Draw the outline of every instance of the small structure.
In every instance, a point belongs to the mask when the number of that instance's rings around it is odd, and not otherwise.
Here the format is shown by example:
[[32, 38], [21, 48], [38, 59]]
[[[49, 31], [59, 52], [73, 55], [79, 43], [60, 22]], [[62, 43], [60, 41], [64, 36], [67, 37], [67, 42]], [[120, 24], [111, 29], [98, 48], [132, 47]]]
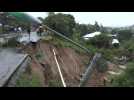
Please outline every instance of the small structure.
[[[12, 85], [8, 83], [13, 83], [11, 84], [15, 83], [16, 80], [20, 72], [23, 72], [26, 68], [28, 65], [29, 60], [30, 62], [30, 57], [26, 54], [21, 54], [14, 51], [16, 51], [15, 49], [11, 49], [7, 48], [8, 49], [0, 49], [0, 87], [9, 85]], [[17, 75], [15, 74], [18, 73]], [[19, 70], [19, 73], [18, 72]]]
[[87, 40], [91, 38], [101, 34], [101, 32], [92, 32], [94, 33], [90, 33], [83, 36], [84, 39]]
[[31, 43], [36, 43], [37, 42], [42, 38], [38, 36], [36, 32], [31, 32], [30, 37], [29, 36], [26, 32], [26, 34], [22, 34], [20, 37], [20, 39], [19, 37], [17, 41], [20, 43], [24, 44], [25, 45]]
[[112, 44], [119, 44], [119, 43], [118, 39], [113, 39], [112, 42]]
[[108, 34], [108, 36], [113, 38], [117, 37], [117, 34]]
[[116, 47], [117, 47], [121, 44], [120, 43], [118, 39], [113, 39], [112, 41], [112, 45]]

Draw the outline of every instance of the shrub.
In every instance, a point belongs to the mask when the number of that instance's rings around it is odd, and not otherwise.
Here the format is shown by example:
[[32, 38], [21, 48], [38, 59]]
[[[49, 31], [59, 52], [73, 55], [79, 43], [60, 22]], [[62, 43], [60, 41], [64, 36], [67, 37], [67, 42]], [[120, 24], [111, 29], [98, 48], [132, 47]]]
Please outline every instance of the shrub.
[[127, 70], [126, 68], [125, 72], [118, 76], [114, 78], [114, 83], [113, 81], [112, 86], [124, 87], [128, 86], [126, 87], [133, 87], [134, 85], [134, 76], [133, 78], [134, 74], [134, 63], [133, 62], [129, 62], [126, 66], [127, 66]]
[[28, 71], [24, 72], [26, 73], [21, 74], [19, 79], [18, 79], [16, 83], [16, 87], [41, 87], [42, 85], [42, 81], [36, 73], [30, 73], [32, 72], [28, 73]]
[[48, 82], [48, 86], [51, 87], [62, 87], [63, 86], [61, 81], [55, 80], [51, 80]]
[[110, 47], [110, 43], [109, 43], [111, 38], [109, 37], [105, 34], [101, 34], [101, 35], [96, 36], [90, 39], [89, 42], [93, 45], [99, 48], [109, 48]]
[[9, 40], [7, 40], [9, 41], [2, 46], [4, 47], [8, 47], [6, 46], [11, 47], [16, 47], [18, 43], [16, 39], [17, 38], [13, 38]]
[[102, 58], [98, 60], [97, 65], [98, 66], [96, 66], [98, 71], [103, 73], [104, 72], [108, 69], [108, 67], [105, 59], [103, 58]]
[[118, 31], [118, 34], [119, 32], [118, 37], [121, 42], [128, 40], [132, 37], [133, 33], [131, 30], [122, 30]]

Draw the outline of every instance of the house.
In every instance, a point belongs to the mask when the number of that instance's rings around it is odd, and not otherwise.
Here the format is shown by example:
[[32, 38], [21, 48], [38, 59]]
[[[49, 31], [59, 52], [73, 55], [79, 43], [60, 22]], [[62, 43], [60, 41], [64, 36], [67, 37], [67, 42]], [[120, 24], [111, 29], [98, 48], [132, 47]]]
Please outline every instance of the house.
[[120, 43], [118, 39], [113, 39], [112, 41], [112, 45], [116, 47], [117, 47], [121, 44]]
[[[109, 34], [106, 36], [111, 37], [112, 37], [112, 38], [111, 44], [114, 46], [119, 46], [120, 44], [119, 40], [117, 38], [116, 40], [117, 34]], [[86, 40], [90, 40], [89, 39], [99, 35], [102, 33], [100, 32], [92, 32], [94, 33], [87, 34], [82, 37]]]

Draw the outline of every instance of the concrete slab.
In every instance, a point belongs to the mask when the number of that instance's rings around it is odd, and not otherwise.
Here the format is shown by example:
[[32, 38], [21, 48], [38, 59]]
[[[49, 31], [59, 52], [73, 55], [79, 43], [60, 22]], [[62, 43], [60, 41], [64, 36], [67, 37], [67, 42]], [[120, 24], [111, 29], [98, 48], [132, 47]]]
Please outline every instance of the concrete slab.
[[16, 70], [23, 61], [28, 55], [26, 54], [21, 54], [17, 53], [12, 49], [1, 49], [0, 52], [0, 86], [3, 86], [10, 77]]

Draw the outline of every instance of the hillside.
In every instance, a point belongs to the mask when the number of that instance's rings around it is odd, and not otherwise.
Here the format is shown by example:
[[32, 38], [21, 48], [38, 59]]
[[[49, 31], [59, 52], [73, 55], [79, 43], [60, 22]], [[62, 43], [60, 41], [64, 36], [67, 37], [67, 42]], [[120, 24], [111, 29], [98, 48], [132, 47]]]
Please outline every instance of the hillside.
[[[75, 18], [71, 15], [58, 13], [60, 14], [50, 13], [48, 17], [42, 20], [42, 25], [34, 28], [34, 23], [39, 24], [30, 16], [23, 13], [15, 12], [9, 13], [16, 18], [16, 20], [11, 18], [5, 12], [5, 15], [1, 16], [1, 20], [7, 18], [3, 24], [1, 28], [1, 42], [4, 40], [4, 42], [0, 44], [1, 48], [8, 49], [9, 47], [14, 49], [15, 54], [24, 54], [28, 55], [31, 59], [31, 63], [26, 65], [26, 71], [20, 75], [20, 77], [17, 81], [15, 85], [17, 87], [62, 87], [64, 80], [67, 87], [78, 87], [81, 82], [85, 81], [84, 86], [91, 87], [96, 86], [94, 87], [119, 86], [133, 86], [133, 74], [134, 68], [133, 70], [134, 52], [134, 35], [133, 26], [129, 27], [113, 28], [108, 27], [104, 27], [96, 22], [94, 25], [88, 24], [89, 25], [84, 24], [80, 24], [75, 22]], [[2, 30], [8, 26], [15, 28], [22, 25], [22, 31], [7, 30], [9, 32]], [[96, 33], [97, 32], [101, 33], [101, 34], [91, 37], [85, 40], [82, 36], [88, 33], [91, 35], [92, 32]], [[9, 82], [12, 76], [16, 76], [17, 68], [8, 79]], [[15, 34], [15, 36], [9, 38], [11, 32]], [[25, 31], [30, 28], [31, 32]], [[119, 42], [113, 42], [113, 40], [117, 40]], [[17, 61], [15, 57], [12, 61]], [[4, 64], [3, 65], [1, 61], [2, 69]], [[7, 58], [3, 59], [7, 61]], [[7, 72], [9, 70], [7, 66]], [[2, 34], [5, 32], [7, 34]]]

